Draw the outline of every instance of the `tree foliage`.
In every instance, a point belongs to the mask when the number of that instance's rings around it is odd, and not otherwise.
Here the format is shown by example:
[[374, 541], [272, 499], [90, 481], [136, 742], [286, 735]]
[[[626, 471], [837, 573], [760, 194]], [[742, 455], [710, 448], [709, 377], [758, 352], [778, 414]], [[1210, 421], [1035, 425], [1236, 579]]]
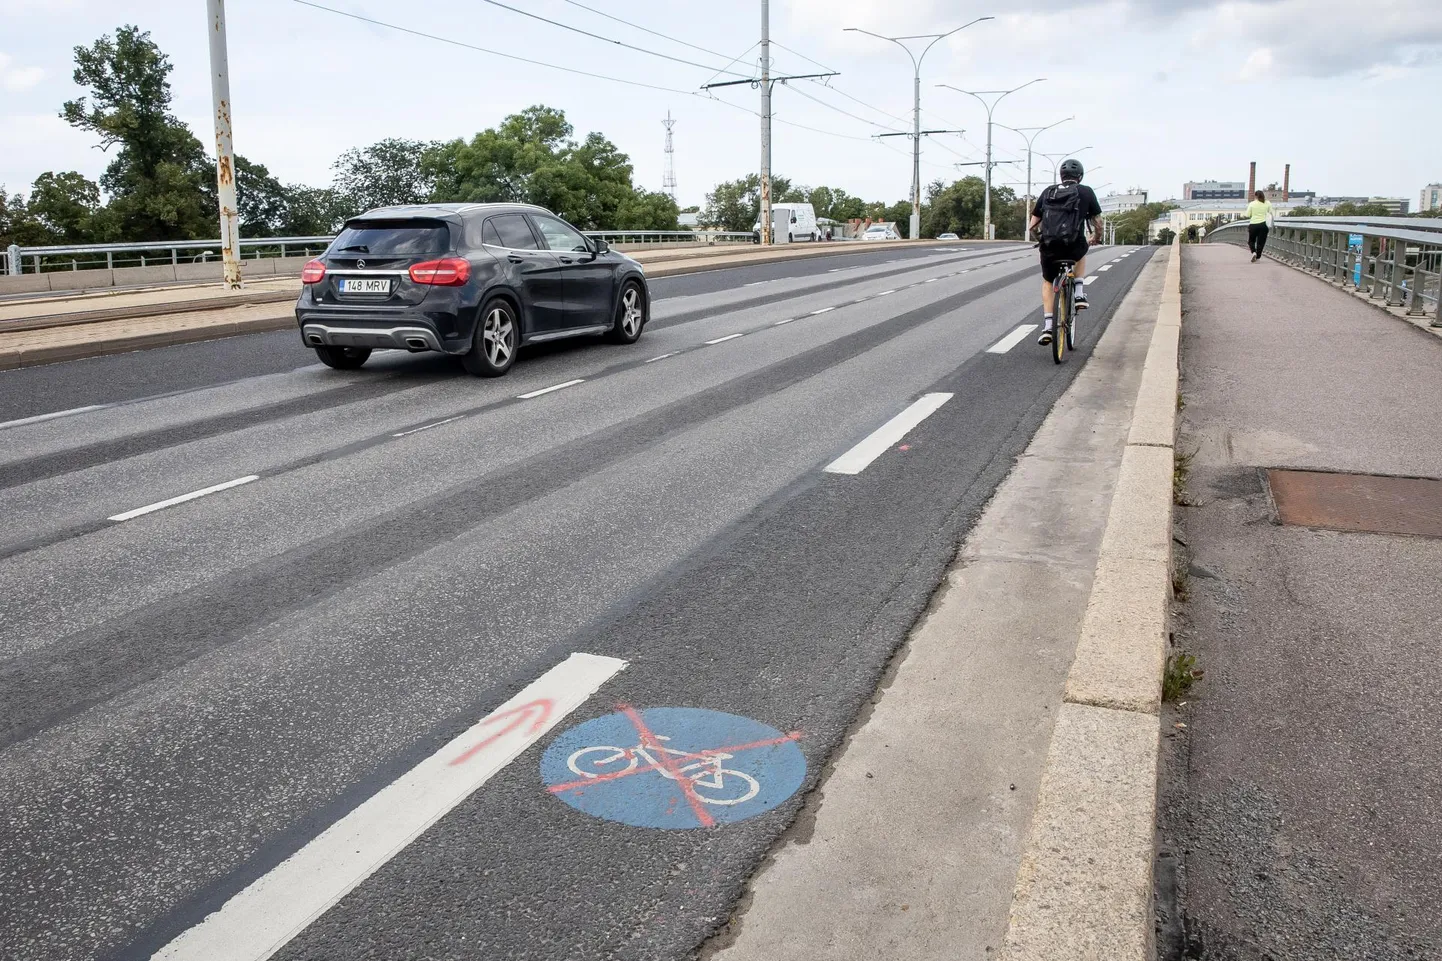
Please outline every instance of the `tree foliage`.
[[[986, 187], [984, 179], [972, 174], [945, 186], [942, 181], [934, 181], [927, 189], [928, 200], [924, 208], [922, 231], [924, 236], [933, 237], [945, 232], [954, 232], [964, 238], [982, 238], [984, 234]], [[1023, 215], [1024, 200], [1018, 198], [1012, 188], [993, 186], [991, 193], [992, 219], [997, 239], [1021, 239], [1024, 230]]]

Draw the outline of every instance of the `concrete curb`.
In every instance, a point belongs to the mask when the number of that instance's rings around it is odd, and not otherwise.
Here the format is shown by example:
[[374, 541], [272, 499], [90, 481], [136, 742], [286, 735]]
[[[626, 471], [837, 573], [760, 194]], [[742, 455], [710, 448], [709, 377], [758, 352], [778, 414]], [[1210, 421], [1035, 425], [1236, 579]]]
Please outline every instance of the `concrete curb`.
[[[0, 335], [84, 324], [93, 325], [95, 336], [89, 339], [45, 346], [0, 348], [0, 371], [149, 348], [181, 344], [251, 333], [282, 330], [296, 326], [293, 311], [215, 324], [183, 324], [167, 330], [130, 334], [107, 331], [105, 325], [181, 312], [179, 305], [160, 304], [125, 308], [103, 308], [75, 315], [53, 315], [38, 320], [56, 319], [54, 323], [33, 323], [29, 320], [16, 321], [14, 326], [0, 325]], [[847, 243], [821, 246], [817, 249], [732, 252], [644, 266], [650, 279], [738, 267], [774, 261], [799, 260], [832, 255], [876, 250], [876, 244]], [[201, 313], [292, 300], [294, 293], [264, 293], [232, 299], [193, 301], [182, 312]], [[920, 247], [937, 246], [941, 241], [891, 241], [888, 246]]]
[[1171, 584], [1172, 476], [1174, 468], [1180, 322], [1180, 244], [1172, 244], [1163, 291], [1074, 661], [1043, 771], [1041, 788], [1022, 858], [1001, 957], [1011, 961], [1153, 961], [1155, 954], [1151, 903], [1161, 688]]

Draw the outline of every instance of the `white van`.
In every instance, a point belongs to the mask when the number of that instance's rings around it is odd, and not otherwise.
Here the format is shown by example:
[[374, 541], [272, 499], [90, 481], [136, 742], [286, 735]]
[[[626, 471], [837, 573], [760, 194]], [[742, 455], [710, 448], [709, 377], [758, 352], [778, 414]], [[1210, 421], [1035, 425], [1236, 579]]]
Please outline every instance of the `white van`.
[[[784, 239], [790, 242], [820, 241], [823, 236], [817, 221], [813, 206], [809, 203], [781, 203], [772, 205], [773, 224], [782, 223], [780, 213], [784, 211], [789, 214], [788, 238], [775, 237], [778, 242]], [[753, 233], [759, 243], [760, 231], [760, 219], [753, 226]]]

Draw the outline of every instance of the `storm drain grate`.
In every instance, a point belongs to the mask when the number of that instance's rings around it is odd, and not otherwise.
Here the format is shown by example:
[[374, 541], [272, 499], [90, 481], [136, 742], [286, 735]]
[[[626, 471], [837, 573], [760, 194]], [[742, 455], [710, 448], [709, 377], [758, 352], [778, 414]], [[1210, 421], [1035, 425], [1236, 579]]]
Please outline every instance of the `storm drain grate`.
[[1442, 480], [1378, 475], [1273, 469], [1267, 475], [1280, 521], [1285, 524], [1348, 531], [1413, 535], [1442, 538]]

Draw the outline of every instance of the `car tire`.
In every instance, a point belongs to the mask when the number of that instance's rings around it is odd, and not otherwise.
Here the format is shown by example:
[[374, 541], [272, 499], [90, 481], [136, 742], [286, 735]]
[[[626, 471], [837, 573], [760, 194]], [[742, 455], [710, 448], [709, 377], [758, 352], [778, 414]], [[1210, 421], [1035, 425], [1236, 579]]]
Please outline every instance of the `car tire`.
[[505, 299], [498, 298], [487, 301], [478, 314], [471, 349], [461, 356], [463, 367], [472, 375], [482, 377], [498, 377], [504, 375], [513, 364], [519, 347], [520, 329], [514, 308]]
[[319, 346], [314, 348], [319, 359], [325, 366], [338, 370], [355, 370], [363, 366], [373, 351], [369, 348], [342, 346]]
[[624, 344], [636, 343], [649, 319], [649, 305], [645, 291], [639, 282], [633, 279], [625, 282], [622, 288], [612, 329], [607, 336], [613, 343]]

